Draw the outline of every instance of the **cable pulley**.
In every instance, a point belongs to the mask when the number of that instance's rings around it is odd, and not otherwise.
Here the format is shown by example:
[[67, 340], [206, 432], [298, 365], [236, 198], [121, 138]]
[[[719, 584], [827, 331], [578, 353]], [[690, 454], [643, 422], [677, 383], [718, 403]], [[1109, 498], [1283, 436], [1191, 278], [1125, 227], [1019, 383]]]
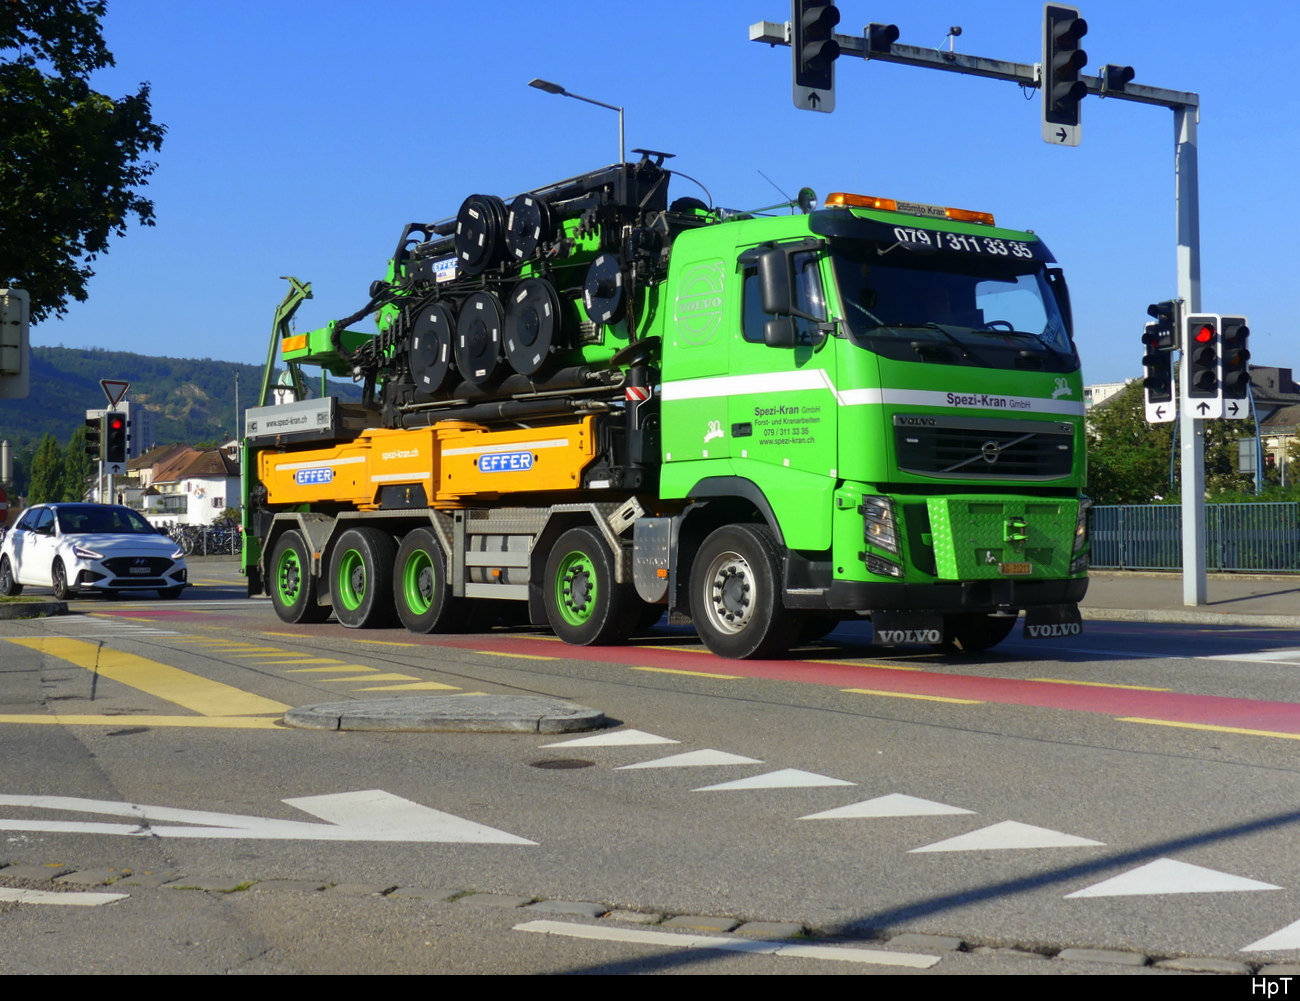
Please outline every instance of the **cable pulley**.
[[556, 220], [548, 202], [534, 195], [524, 194], [512, 199], [506, 221], [505, 241], [508, 257], [516, 262], [528, 261], [535, 255], [540, 245], [554, 241], [556, 234]]
[[462, 305], [457, 322], [454, 352], [457, 367], [465, 380], [475, 386], [482, 386], [494, 380], [500, 367], [503, 318], [503, 310], [500, 300], [492, 293], [478, 292], [469, 296]]
[[446, 380], [452, 365], [452, 349], [454, 333], [456, 326], [455, 315], [449, 304], [440, 302], [431, 304], [422, 309], [412, 326], [408, 359], [412, 377], [419, 391], [430, 394], [436, 393]]
[[541, 278], [527, 278], [516, 286], [507, 303], [504, 325], [505, 352], [511, 366], [519, 374], [529, 376], [536, 374], [545, 367], [552, 353], [561, 346], [562, 321], [559, 296], [551, 284]]
[[589, 320], [602, 324], [616, 323], [623, 312], [625, 290], [624, 277], [617, 257], [609, 253], [602, 253], [594, 259], [588, 269], [583, 285], [583, 302]]
[[506, 209], [502, 199], [489, 195], [471, 195], [462, 205], [457, 217], [454, 242], [461, 269], [469, 275], [477, 275], [499, 264], [505, 258], [505, 231]]

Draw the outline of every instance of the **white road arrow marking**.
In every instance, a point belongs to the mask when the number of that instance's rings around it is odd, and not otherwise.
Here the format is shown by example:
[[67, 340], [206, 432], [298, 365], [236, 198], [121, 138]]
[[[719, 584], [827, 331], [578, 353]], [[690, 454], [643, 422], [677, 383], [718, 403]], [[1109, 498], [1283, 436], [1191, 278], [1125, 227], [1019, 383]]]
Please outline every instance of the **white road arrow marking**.
[[756, 764], [763, 763], [759, 760], [713, 749], [706, 749], [698, 751], [686, 752], [645, 762], [621, 766], [615, 770], [653, 768], [688, 767], [722, 765]]
[[1066, 895], [1066, 899], [1088, 897], [1277, 890], [1281, 887], [1167, 858], [1162, 858], [1080, 890]]
[[[69, 797], [0, 795], [0, 805], [130, 817], [134, 824], [0, 818], [0, 830], [111, 834], [121, 836], [177, 838], [233, 838], [283, 840], [436, 842], [447, 843], [537, 844], [515, 835], [424, 806], [380, 790], [373, 790], [282, 800], [287, 804], [325, 820], [325, 824]], [[159, 821], [203, 826], [159, 826]]]
[[669, 744], [679, 744], [679, 741], [635, 729], [630, 729], [592, 736], [583, 737], [542, 745], [544, 747], [581, 746], [623, 746]]
[[1300, 949], [1300, 920], [1299, 920], [1241, 949], [1241, 952], [1285, 950]]
[[799, 819], [847, 819], [922, 816], [960, 814], [972, 814], [974, 811], [903, 794], [893, 793], [850, 805], [806, 816]]
[[969, 833], [911, 850], [912, 853], [1069, 847], [1100, 846], [1104, 843], [1014, 821], [1004, 821]]
[[694, 791], [751, 790], [758, 789], [837, 786], [851, 786], [857, 783], [833, 778], [803, 770], [787, 768], [742, 779], [717, 784], [699, 788]]

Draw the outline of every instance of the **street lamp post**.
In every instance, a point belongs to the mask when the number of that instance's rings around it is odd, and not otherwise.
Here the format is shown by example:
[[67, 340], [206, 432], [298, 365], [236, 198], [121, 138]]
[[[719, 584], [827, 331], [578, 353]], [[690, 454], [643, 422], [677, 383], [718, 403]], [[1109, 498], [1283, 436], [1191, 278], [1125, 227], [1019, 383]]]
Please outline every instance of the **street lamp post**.
[[619, 117], [619, 148], [617, 162], [621, 164], [624, 160], [625, 141], [624, 136], [624, 107], [616, 106], [569, 92], [562, 86], [539, 78], [535, 78], [529, 82], [530, 86], [548, 93], [564, 96], [616, 111]]

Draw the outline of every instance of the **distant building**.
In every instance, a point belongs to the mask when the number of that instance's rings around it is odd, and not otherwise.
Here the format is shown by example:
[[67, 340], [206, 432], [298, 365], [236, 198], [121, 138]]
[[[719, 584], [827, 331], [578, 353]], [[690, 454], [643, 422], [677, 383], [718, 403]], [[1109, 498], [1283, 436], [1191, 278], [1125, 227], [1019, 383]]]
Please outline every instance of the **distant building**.
[[1123, 382], [1097, 384], [1086, 386], [1083, 391], [1085, 410], [1088, 410], [1123, 391], [1128, 384], [1137, 380], [1127, 380]]
[[240, 495], [239, 443], [232, 441], [218, 448], [202, 450], [183, 444], [156, 447], [128, 464], [129, 475], [134, 477], [133, 485], [121, 491], [125, 503], [141, 511], [154, 524], [175, 522], [184, 525], [208, 525], [228, 507], [239, 507]]

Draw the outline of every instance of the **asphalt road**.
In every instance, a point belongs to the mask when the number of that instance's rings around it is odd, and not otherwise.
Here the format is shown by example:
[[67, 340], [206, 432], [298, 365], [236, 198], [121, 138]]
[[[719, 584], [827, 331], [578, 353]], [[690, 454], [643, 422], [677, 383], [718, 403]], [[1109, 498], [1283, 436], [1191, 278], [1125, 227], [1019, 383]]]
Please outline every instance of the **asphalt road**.
[[[279, 623], [265, 600], [245, 600], [235, 563], [203, 562], [191, 568], [196, 585], [181, 601], [74, 601], [71, 616], [0, 623], [0, 753], [9, 765], [0, 787], [0, 972], [349, 972], [1154, 973], [1148, 962], [1241, 971], [1300, 960], [1300, 933], [1279, 933], [1300, 919], [1300, 859], [1295, 852], [1300, 704], [1292, 691], [1300, 650], [1293, 631], [1217, 626], [1089, 623], [1083, 637], [1034, 643], [1016, 636], [987, 656], [945, 657], [923, 648], [872, 648], [869, 627], [847, 626], [784, 661], [730, 663], [705, 654], [688, 629], [660, 624], [625, 648], [571, 648], [530, 627], [448, 637]], [[276, 722], [287, 706], [401, 694], [475, 693], [552, 695], [601, 709], [619, 724], [597, 743], [529, 734], [343, 733], [287, 729]], [[93, 903], [86, 893], [126, 894], [96, 907], [2, 900], [25, 888]]]

